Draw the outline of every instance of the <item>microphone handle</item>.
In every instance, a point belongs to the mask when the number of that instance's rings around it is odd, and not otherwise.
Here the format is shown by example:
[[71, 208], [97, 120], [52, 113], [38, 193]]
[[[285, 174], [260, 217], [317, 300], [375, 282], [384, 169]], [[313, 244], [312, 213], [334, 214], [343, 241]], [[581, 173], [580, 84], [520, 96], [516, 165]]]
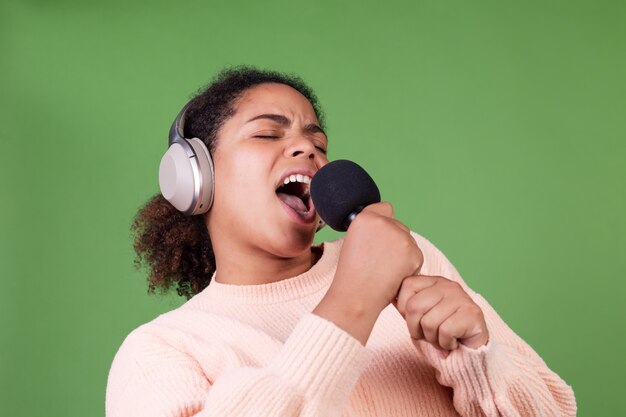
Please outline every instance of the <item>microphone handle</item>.
[[343, 223], [344, 228], [346, 231], [352, 222], [356, 217], [365, 207], [366, 206], [358, 206], [348, 215]]

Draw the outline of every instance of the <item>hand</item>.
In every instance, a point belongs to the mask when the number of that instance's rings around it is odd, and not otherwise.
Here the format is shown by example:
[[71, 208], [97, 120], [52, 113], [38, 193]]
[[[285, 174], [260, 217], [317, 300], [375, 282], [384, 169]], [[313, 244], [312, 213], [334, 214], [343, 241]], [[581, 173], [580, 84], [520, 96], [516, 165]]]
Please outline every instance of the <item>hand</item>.
[[327, 293], [312, 312], [333, 322], [357, 338], [364, 346], [381, 311], [394, 301], [404, 278], [417, 274], [423, 263], [423, 255], [407, 227], [393, 218], [393, 209], [390, 203], [382, 202], [367, 206], [351, 223], [343, 242], [334, 279]]
[[405, 319], [412, 338], [418, 340], [424, 339], [437, 348], [450, 351], [456, 349], [460, 343], [471, 348], [477, 348], [487, 343], [489, 338], [487, 327], [482, 310], [463, 289], [459, 283], [440, 276], [416, 275], [404, 279], [398, 293], [397, 300], [392, 303]]
[[336, 288], [345, 295], [345, 300], [360, 300], [368, 309], [377, 310], [377, 314], [394, 301], [403, 279], [418, 273], [423, 262], [423, 255], [407, 227], [393, 217], [393, 208], [390, 203], [380, 202], [366, 207], [352, 222], [345, 236], [332, 286]]

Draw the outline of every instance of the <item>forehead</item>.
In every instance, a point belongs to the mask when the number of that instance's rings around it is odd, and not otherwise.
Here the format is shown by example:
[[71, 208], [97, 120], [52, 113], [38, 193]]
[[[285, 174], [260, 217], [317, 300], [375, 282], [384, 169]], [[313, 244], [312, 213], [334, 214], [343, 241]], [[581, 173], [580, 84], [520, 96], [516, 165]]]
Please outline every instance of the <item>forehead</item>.
[[273, 113], [285, 115], [289, 118], [301, 118], [311, 121], [318, 121], [314, 110], [308, 99], [297, 90], [285, 84], [271, 83], [265, 83], [253, 87], [249, 89], [239, 98], [235, 104], [235, 117], [248, 118], [264, 113]]

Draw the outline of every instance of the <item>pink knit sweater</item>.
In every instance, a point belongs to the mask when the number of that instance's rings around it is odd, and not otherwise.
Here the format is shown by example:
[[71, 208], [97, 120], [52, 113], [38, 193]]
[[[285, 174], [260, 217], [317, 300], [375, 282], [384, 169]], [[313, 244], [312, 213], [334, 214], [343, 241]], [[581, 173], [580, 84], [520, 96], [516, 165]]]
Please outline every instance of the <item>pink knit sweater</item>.
[[413, 233], [424, 255], [422, 274], [443, 276], [459, 282], [483, 310], [490, 334], [489, 343], [477, 349], [461, 346], [444, 359], [428, 342], [412, 340], [404, 320], [392, 305], [382, 311], [365, 346], [333, 323], [311, 313], [331, 284], [343, 240], [323, 243], [323, 257], [308, 271], [298, 276], [269, 284], [236, 286], [215, 282], [180, 307], [136, 328], [125, 339], [114, 358], [109, 374], [106, 395], [106, 413], [107, 417], [168, 416], [276, 416], [481, 416], [575, 416], [576, 406], [573, 389], [547, 367], [543, 360], [507, 326], [487, 302], [468, 287], [454, 267], [440, 251], [424, 237]]

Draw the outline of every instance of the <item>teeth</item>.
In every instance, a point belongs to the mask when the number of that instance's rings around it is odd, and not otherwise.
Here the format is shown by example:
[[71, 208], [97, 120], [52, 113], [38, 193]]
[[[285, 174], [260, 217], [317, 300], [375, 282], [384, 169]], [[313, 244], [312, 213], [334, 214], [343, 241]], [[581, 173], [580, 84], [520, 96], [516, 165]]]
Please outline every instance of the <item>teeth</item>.
[[284, 185], [285, 185], [291, 182], [297, 182], [306, 184], [310, 184], [311, 180], [311, 178], [305, 175], [298, 174], [296, 175], [291, 175], [285, 178], [284, 183], [283, 181]]

